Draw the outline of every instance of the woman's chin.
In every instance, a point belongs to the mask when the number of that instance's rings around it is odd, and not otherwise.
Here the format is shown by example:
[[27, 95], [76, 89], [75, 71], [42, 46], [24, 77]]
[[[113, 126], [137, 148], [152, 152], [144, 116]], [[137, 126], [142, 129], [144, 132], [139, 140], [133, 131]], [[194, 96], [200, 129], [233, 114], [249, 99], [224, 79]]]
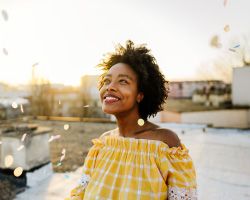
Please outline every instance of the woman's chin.
[[115, 110], [103, 108], [102, 111], [107, 114], [111, 114], [113, 115], [118, 112], [115, 111]]

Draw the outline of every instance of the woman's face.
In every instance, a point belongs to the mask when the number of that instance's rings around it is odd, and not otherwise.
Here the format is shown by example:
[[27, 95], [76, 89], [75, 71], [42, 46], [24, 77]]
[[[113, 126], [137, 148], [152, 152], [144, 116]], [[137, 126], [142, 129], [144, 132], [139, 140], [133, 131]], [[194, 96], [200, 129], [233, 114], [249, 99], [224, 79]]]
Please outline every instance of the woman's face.
[[108, 70], [107, 74], [103, 78], [100, 90], [100, 97], [102, 104], [102, 109], [105, 113], [112, 114], [116, 115], [128, 112], [138, 112], [138, 106], [137, 102], [142, 100], [143, 94], [138, 92], [137, 81], [137, 76], [135, 72], [131, 69], [129, 65], [122, 63], [117, 63]]

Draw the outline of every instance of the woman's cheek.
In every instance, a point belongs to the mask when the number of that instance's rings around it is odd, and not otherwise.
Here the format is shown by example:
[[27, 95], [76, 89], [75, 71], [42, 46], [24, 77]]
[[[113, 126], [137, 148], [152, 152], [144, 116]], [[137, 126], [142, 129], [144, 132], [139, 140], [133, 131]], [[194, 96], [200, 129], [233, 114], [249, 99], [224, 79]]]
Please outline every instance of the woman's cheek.
[[104, 95], [105, 89], [103, 85], [99, 90], [99, 94], [101, 95], [99, 95], [102, 102], [102, 96]]

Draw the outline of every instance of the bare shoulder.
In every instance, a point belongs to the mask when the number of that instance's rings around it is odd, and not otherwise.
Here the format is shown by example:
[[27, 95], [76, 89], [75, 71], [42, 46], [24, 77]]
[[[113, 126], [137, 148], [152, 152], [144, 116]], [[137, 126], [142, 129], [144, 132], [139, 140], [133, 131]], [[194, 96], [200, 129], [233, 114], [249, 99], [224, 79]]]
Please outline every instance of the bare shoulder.
[[167, 144], [170, 148], [173, 147], [179, 147], [181, 144], [180, 140], [176, 133], [168, 129], [162, 128], [159, 129], [158, 128], [156, 132], [158, 136], [158, 140], [159, 140]]

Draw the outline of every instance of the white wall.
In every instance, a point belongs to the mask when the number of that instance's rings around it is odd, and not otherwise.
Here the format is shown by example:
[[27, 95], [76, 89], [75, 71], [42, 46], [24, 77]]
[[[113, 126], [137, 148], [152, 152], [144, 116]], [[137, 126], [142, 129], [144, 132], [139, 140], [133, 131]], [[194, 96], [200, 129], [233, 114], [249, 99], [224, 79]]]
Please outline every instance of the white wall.
[[195, 112], [185, 113], [181, 113], [181, 122], [184, 123], [192, 123], [209, 124], [213, 125], [214, 127], [218, 127], [239, 128], [250, 128], [250, 109], [243, 109], [239, 110], [236, 109], [232, 110], [223, 110], [209, 111]]
[[232, 91], [232, 97], [233, 105], [237, 105], [246, 106], [244, 105], [250, 106], [250, 66], [246, 67], [235, 68], [234, 67], [233, 72]]
[[32, 135], [32, 136], [25, 139], [25, 141], [28, 141], [27, 145], [21, 150], [19, 151], [17, 150], [23, 143], [20, 138], [14, 137], [2, 136], [2, 145], [0, 145], [1, 150], [0, 161], [0, 167], [2, 168], [6, 168], [4, 161], [5, 156], [8, 155], [12, 155], [14, 160], [13, 164], [8, 168], [14, 169], [17, 167], [21, 167], [25, 170], [29, 170], [35, 167], [37, 167], [50, 161], [50, 150], [48, 141], [49, 139], [49, 133], [44, 133], [42, 134], [36, 135]]

